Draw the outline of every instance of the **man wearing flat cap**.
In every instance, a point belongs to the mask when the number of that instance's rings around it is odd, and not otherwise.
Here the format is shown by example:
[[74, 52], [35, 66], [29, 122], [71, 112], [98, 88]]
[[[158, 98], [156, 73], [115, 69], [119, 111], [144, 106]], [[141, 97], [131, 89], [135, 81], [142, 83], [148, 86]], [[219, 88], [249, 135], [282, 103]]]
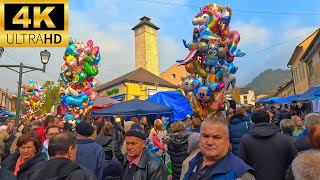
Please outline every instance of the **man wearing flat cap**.
[[126, 146], [127, 152], [127, 157], [124, 163], [123, 173], [122, 180], [145, 180], [149, 179], [154, 180], [167, 180], [167, 173], [165, 168], [163, 164], [160, 159], [149, 150], [146, 146], [146, 138], [147, 136], [143, 128], [139, 125], [133, 124], [130, 130], [126, 132], [125, 137]]

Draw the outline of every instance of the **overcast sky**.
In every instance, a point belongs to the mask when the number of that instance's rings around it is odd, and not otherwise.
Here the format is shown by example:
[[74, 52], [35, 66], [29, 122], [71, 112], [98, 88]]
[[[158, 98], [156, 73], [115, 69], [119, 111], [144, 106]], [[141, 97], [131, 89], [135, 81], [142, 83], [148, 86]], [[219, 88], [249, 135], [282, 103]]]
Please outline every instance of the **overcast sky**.
[[[182, 39], [191, 40], [193, 28], [191, 21], [198, 12], [200, 7], [214, 1], [204, 0], [151, 0], [117, 0], [69, 0], [69, 34], [73, 39], [85, 41], [92, 39], [96, 45], [100, 45], [101, 59], [97, 78], [101, 84], [134, 70], [134, 34], [131, 28], [139, 22], [139, 18], [146, 16], [150, 17], [152, 22], [160, 28], [158, 32], [159, 62], [161, 72], [173, 65], [177, 59], [184, 59], [188, 52], [182, 44]], [[215, 2], [222, 6], [226, 4], [233, 10], [233, 14], [230, 27], [240, 32], [241, 40], [237, 47], [248, 54], [242, 58], [238, 58], [233, 62], [239, 67], [237, 85], [242, 86], [248, 83], [256, 76], [267, 68], [285, 68], [296, 45], [311, 34], [319, 27], [320, 17], [320, 0], [280, 0], [259, 1], [249, 0], [236, 1], [232, 0], [219, 0]], [[0, 60], [0, 64], [18, 64], [22, 62], [28, 65], [42, 67], [39, 52], [45, 48], [5, 48], [5, 52]], [[63, 61], [64, 48], [47, 48], [52, 54], [46, 73], [36, 72], [27, 73], [23, 75], [23, 82], [27, 83], [31, 79], [42, 84], [47, 80], [57, 82], [61, 65]], [[2, 67], [0, 71], [0, 88], [13, 92], [17, 92], [17, 86], [18, 74]]]

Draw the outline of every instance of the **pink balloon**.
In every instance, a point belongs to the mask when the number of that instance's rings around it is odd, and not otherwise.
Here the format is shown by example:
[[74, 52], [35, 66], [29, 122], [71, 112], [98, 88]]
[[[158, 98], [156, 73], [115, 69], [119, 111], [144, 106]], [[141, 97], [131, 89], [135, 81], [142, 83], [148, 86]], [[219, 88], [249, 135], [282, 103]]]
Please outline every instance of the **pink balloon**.
[[97, 97], [98, 93], [93, 91], [90, 95], [89, 98], [89, 99], [93, 101], [97, 99]]
[[99, 53], [99, 46], [95, 46], [92, 51], [92, 55], [95, 56]]
[[93, 41], [92, 40], [88, 40], [87, 42], [87, 46], [90, 47], [94, 46], [93, 45]]
[[77, 61], [75, 60], [73, 60], [69, 62], [68, 66], [71, 68], [77, 67], [78, 65]]
[[85, 47], [84, 53], [87, 55], [89, 55], [91, 51], [91, 50], [88, 46], [86, 49]]
[[224, 82], [221, 82], [219, 85], [220, 90], [224, 88], [225, 88], [225, 86]]

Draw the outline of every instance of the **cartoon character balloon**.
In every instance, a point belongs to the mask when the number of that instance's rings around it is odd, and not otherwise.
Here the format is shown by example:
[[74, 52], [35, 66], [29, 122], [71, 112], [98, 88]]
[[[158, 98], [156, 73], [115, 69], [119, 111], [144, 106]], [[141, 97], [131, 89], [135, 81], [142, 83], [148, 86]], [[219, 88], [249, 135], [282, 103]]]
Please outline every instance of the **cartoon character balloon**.
[[194, 111], [198, 113], [203, 117], [214, 114], [223, 109], [225, 101], [225, 91], [229, 89], [230, 87], [235, 88], [237, 67], [232, 63], [236, 57], [242, 57], [246, 54], [237, 47], [240, 41], [240, 33], [235, 30], [230, 30], [230, 24], [232, 16], [232, 11], [230, 7], [226, 6], [222, 7], [217, 4], [208, 4], [202, 8], [192, 21], [193, 26], [197, 26], [193, 29], [192, 38], [189, 44], [185, 39], [183, 42], [184, 46], [190, 51], [184, 60], [178, 60], [179, 64], [185, 66], [186, 71], [192, 75], [192, 80], [189, 75], [181, 81], [183, 81], [182, 86], [180, 91], [187, 97]]

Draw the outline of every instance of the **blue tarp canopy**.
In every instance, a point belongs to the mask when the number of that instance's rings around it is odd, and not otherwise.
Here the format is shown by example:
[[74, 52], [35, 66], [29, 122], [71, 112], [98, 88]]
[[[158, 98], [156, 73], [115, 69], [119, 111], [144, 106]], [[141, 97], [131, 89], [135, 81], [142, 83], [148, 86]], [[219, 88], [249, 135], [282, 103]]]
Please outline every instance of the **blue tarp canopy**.
[[316, 97], [319, 96], [320, 96], [320, 86], [316, 86], [318, 87], [312, 87], [307, 91], [305, 93], [298, 97], [293, 99], [293, 100], [298, 101], [302, 101], [311, 100]]
[[275, 97], [269, 98], [263, 98], [257, 101], [257, 103], [274, 103], [278, 104], [287, 103], [294, 101], [294, 99], [295, 99], [301, 96], [301, 94], [298, 94], [294, 95], [282, 98]]
[[4, 110], [0, 110], [0, 114], [1, 112], [0, 117], [2, 113], [3, 114], [9, 117], [15, 117], [15, 114], [12, 113], [8, 111]]
[[178, 91], [161, 91], [163, 92], [159, 92], [147, 99], [149, 101], [164, 105], [172, 108], [173, 110], [174, 117], [174, 121], [184, 120], [188, 114], [190, 115], [194, 114], [193, 113], [191, 106], [186, 97], [185, 97]]
[[145, 115], [160, 114], [164, 114], [169, 117], [170, 120], [173, 120], [173, 108], [169, 107], [149, 101], [144, 101], [135, 99], [133, 100], [127, 101], [112, 105], [112, 106], [100, 109], [91, 113], [93, 117], [94, 116], [112, 116], [119, 115], [132, 116]]
[[276, 100], [275, 101], [275, 102], [280, 104], [281, 103], [288, 103], [294, 101], [295, 98], [297, 98], [301, 96], [301, 94], [295, 94], [297, 95], [287, 96], [289, 97], [280, 98]]

